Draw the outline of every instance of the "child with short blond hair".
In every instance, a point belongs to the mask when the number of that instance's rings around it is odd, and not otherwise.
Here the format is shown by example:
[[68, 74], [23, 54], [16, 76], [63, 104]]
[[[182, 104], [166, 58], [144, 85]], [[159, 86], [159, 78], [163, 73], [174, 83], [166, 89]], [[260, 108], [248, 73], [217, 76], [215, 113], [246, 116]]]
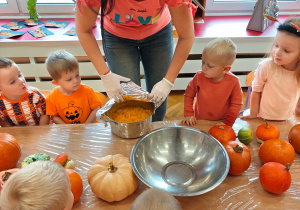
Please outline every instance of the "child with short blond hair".
[[[237, 47], [232, 40], [226, 37], [220, 37], [222, 38], [217, 38], [209, 42], [205, 47], [202, 54], [202, 70], [198, 71], [192, 80], [188, 83], [184, 97], [184, 117], [183, 124], [191, 126], [195, 125], [197, 121], [201, 119], [208, 120], [222, 120], [222, 122], [217, 124], [225, 124], [231, 126], [233, 125], [239, 114], [242, 104], [242, 91], [238, 77], [230, 72], [231, 66], [235, 60], [237, 51]], [[195, 96], [196, 98], [194, 103]]]
[[4, 127], [16, 126], [37, 125], [45, 125], [49, 124], [49, 116], [46, 115], [46, 100], [44, 95], [40, 91], [40, 90], [34, 87], [27, 86], [26, 81], [21, 71], [15, 62], [7, 58], [0, 57], [0, 125]]
[[65, 169], [58, 163], [51, 161], [37, 161], [22, 168], [22, 169], [11, 175], [4, 185], [0, 195], [0, 206], [2, 210], [38, 210], [36, 209], [45, 210], [68, 210], [72, 209], [74, 197], [71, 191], [71, 187], [69, 179]]
[[47, 104], [46, 113], [51, 116], [54, 123], [59, 124], [72, 124], [91, 123], [95, 122], [96, 118], [96, 113], [99, 108], [103, 105], [101, 101], [97, 96], [93, 89], [87, 85], [81, 84], [81, 78], [79, 72], [79, 65], [77, 59], [71, 54], [64, 50], [59, 50], [50, 54], [46, 61], [46, 66], [49, 73], [53, 80], [52, 83], [58, 86], [48, 95], [47, 100]]
[[160, 189], [152, 188], [145, 191], [140, 195], [138, 196], [134, 202], [131, 207], [131, 210], [180, 210], [182, 209], [177, 199], [172, 195], [166, 191]]

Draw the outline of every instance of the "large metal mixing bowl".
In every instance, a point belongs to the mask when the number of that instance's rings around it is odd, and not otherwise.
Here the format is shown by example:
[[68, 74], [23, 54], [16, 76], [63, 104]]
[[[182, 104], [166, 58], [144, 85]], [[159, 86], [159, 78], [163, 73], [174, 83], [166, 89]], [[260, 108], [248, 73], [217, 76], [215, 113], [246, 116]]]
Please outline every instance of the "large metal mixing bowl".
[[208, 134], [197, 129], [183, 126], [168, 126], [150, 132], [141, 137], [136, 143], [132, 149], [130, 159], [133, 170], [139, 179], [148, 186], [165, 190], [176, 196], [193, 196], [205, 193], [217, 187], [226, 177], [228, 173], [230, 165], [228, 154], [220, 142]]

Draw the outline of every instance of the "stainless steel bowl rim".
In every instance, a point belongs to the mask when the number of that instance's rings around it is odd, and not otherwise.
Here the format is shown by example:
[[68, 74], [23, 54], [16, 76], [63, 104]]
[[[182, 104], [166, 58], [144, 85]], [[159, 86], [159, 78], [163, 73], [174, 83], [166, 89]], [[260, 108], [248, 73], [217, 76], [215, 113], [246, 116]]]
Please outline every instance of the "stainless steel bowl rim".
[[214, 140], [219, 146], [219, 147], [223, 149], [225, 157], [226, 157], [226, 169], [223, 174], [219, 181], [214, 184], [209, 188], [205, 190], [200, 192], [190, 193], [183, 193], [185, 194], [175, 193], [175, 194], [171, 192], [174, 196], [194, 196], [206, 193], [207, 192], [212, 190], [221, 184], [224, 180], [227, 177], [230, 166], [230, 162], [229, 157], [223, 145], [216, 139], [212, 136], [205, 132], [195, 128], [184, 126], [168, 126], [160, 128], [159, 128], [152, 131], [140, 137], [133, 147], [130, 156], [130, 160], [132, 167], [133, 170], [136, 175], [143, 183], [152, 188], [153, 188], [153, 185], [145, 180], [138, 170], [135, 164], [134, 157], [136, 149], [143, 140], [145, 138], [153, 133], [161, 131], [161, 130], [170, 129], [177, 128], [175, 129], [182, 128], [186, 129], [200, 133]]

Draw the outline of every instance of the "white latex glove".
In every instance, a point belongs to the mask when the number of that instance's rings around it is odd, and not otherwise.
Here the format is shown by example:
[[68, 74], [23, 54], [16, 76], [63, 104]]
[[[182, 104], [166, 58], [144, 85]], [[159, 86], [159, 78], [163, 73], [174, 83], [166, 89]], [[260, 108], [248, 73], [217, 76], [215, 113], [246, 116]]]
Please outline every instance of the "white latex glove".
[[116, 101], [117, 102], [123, 101], [124, 100], [122, 96], [123, 95], [125, 94], [123, 90], [120, 85], [120, 81], [124, 81], [129, 82], [130, 80], [129, 78], [123, 77], [119, 75], [109, 72], [108, 74], [104, 75], [99, 75], [101, 79], [106, 92], [109, 98], [114, 98]]
[[164, 102], [166, 98], [169, 94], [171, 90], [174, 85], [174, 84], [167, 80], [168, 79], [163, 78], [161, 81], [154, 85], [151, 92], [148, 97], [153, 101], [160, 104]]

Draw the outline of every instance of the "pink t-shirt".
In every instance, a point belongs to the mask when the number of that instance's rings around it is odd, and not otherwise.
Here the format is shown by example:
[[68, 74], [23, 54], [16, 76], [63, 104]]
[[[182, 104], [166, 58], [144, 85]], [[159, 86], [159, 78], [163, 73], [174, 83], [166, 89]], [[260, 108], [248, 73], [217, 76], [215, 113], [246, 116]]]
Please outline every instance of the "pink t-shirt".
[[290, 118], [293, 114], [295, 110], [296, 105], [299, 98], [299, 86], [295, 75], [295, 71], [289, 71], [285, 69], [280, 66], [274, 64], [272, 60], [269, 59], [264, 61], [260, 64], [255, 72], [253, 81], [252, 86], [252, 90], [256, 92], [262, 92], [259, 110], [259, 117], [270, 120], [286, 120]]
[[[104, 21], [104, 28], [109, 32], [119, 37], [130, 39], [139, 40], [145, 38], [154, 34], [160, 30], [164, 27], [171, 21], [171, 17], [168, 8], [181, 6], [183, 4], [187, 4], [191, 12], [191, 8], [195, 9], [195, 7], [192, 3], [191, 4], [192, 0], [149, 0], [145, 1], [125, 0], [116, 0], [114, 7], [110, 14], [105, 16]], [[86, 7], [88, 2], [91, 7], [101, 7], [101, 0], [78, 0], [77, 3], [79, 9], [82, 2]]]
[[[214, 81], [211, 79], [206, 77], [202, 71], [198, 71], [194, 77], [189, 83], [186, 89], [184, 99], [184, 117], [195, 116], [198, 120], [202, 119], [209, 120], [223, 120], [224, 124], [232, 126], [239, 114], [242, 104], [242, 92], [240, 84], [238, 78], [230, 72], [227, 73], [221, 81]], [[196, 101], [193, 107], [194, 97], [196, 97]]]

